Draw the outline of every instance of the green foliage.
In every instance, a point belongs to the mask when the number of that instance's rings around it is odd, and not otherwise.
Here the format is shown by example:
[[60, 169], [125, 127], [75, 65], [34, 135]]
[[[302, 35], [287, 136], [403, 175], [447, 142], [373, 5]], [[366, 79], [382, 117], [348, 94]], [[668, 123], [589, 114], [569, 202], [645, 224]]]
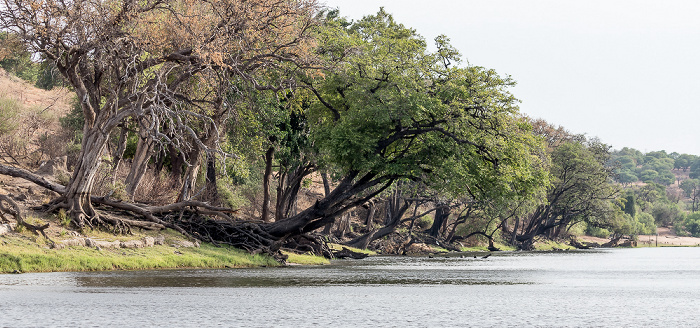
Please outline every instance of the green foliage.
[[636, 228], [636, 233], [640, 235], [648, 235], [655, 234], [657, 229], [654, 218], [651, 214], [645, 213], [639, 213], [636, 218], [637, 223]]
[[136, 152], [137, 147], [139, 138], [135, 133], [128, 133], [127, 136], [127, 141], [125, 149], [122, 158], [126, 159], [134, 157]]
[[565, 225], [578, 222], [588, 222], [590, 227], [607, 227], [611, 228], [616, 226], [616, 216], [618, 212], [622, 213], [620, 207], [612, 205], [611, 201], [615, 199], [619, 191], [618, 187], [610, 183], [612, 169], [606, 165], [608, 161], [608, 156], [607, 146], [594, 140], [585, 143], [579, 142], [565, 142], [561, 144], [552, 151], [552, 165], [550, 170], [553, 177], [553, 186], [548, 192], [549, 208], [548, 212], [560, 220]]
[[681, 217], [681, 212], [677, 205], [677, 204], [657, 202], [652, 209], [652, 213], [651, 213], [654, 218], [655, 222], [659, 226], [673, 226], [676, 221]]
[[610, 232], [606, 229], [599, 227], [591, 225], [589, 226], [588, 226], [586, 230], [585, 229], [586, 234], [594, 237], [603, 238], [607, 238], [610, 236]]
[[31, 54], [21, 42], [17, 36], [8, 32], [0, 32], [0, 66], [6, 71], [26, 81], [33, 83], [36, 81], [40, 66], [32, 61]]
[[636, 217], [636, 204], [635, 197], [634, 193], [630, 192], [628, 192], [625, 196], [624, 208], [624, 212], [628, 214], [633, 217]]
[[694, 237], [700, 237], [700, 213], [693, 213], [684, 216], [682, 220], [682, 224], [680, 225], [683, 231], [689, 234]]
[[67, 214], [65, 210], [66, 209], [59, 209], [58, 213], [56, 215], [61, 225], [65, 227], [70, 227], [71, 220], [69, 216]]
[[84, 123], [84, 118], [82, 109], [80, 104], [77, 98], [73, 98], [70, 112], [63, 117], [59, 118], [59, 122], [62, 128], [70, 132], [74, 135], [74, 138], [79, 144], [82, 139], [82, 135]]
[[340, 175], [355, 172], [385, 178], [406, 178], [423, 181], [432, 188], [453, 195], [463, 195], [469, 193], [480, 198], [504, 199], [508, 197], [530, 197], [548, 183], [542, 141], [532, 136], [529, 125], [516, 117], [516, 99], [506, 90], [516, 82], [491, 70], [480, 67], [455, 67], [460, 61], [459, 55], [449, 44], [447, 38], [439, 37], [435, 40], [437, 52], [428, 52], [425, 40], [414, 31], [394, 21], [393, 17], [380, 9], [378, 13], [348, 25], [345, 20], [330, 21], [320, 36], [322, 47], [320, 51], [329, 62], [341, 60], [338, 71], [328, 75], [317, 87], [324, 101], [313, 103], [308, 118], [313, 124], [311, 138], [322, 157], [322, 162], [331, 164]]
[[111, 184], [107, 187], [110, 193], [111, 193], [110, 197], [121, 201], [128, 201], [131, 199], [130, 198], [126, 191], [126, 185], [121, 181], [116, 181], [112, 184]]
[[39, 64], [38, 73], [35, 85], [36, 87], [47, 90], [50, 90], [57, 86], [64, 84], [62, 78], [56, 68], [55, 62], [48, 61], [44, 61]]
[[655, 183], [667, 186], [675, 182], [675, 176], [672, 171], [672, 169], [689, 165], [688, 156], [667, 154], [665, 151], [657, 151], [644, 154], [637, 150], [628, 148], [623, 149], [612, 153], [611, 161], [617, 165], [616, 174], [616, 180], [624, 185], [640, 181], [647, 183]]
[[[432, 216], [426, 215], [416, 219], [415, 224], [418, 229], [422, 230], [426, 230], [432, 226], [434, 218]], [[458, 231], [456, 232], [459, 236], [458, 232], [460, 232], [458, 226]], [[468, 231], [464, 234], [469, 233]]]

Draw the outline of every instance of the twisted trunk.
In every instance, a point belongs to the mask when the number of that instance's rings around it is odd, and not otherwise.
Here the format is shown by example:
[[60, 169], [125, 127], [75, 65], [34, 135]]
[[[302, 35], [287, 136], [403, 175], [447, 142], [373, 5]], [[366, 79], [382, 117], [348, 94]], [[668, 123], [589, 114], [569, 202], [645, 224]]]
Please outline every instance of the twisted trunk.
[[106, 147], [108, 133], [104, 133], [98, 129], [94, 129], [90, 130], [86, 129], [82, 144], [82, 149], [77, 163], [71, 179], [65, 190], [64, 194], [58, 199], [59, 207], [63, 207], [67, 208], [73, 222], [78, 228], [82, 228], [87, 225], [92, 227], [96, 218], [96, 213], [91, 203], [90, 199], [96, 175], [101, 163], [100, 158]]
[[145, 173], [148, 166], [148, 163], [153, 153], [154, 143], [149, 137], [145, 137], [141, 136], [138, 141], [136, 150], [129, 173], [125, 181], [126, 185], [126, 191], [131, 197], [133, 199], [135, 193]]

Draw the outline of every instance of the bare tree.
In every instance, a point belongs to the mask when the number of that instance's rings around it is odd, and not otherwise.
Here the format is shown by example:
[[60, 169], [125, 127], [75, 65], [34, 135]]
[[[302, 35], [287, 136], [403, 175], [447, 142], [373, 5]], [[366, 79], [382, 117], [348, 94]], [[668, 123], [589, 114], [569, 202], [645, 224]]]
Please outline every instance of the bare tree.
[[[286, 88], [291, 84], [290, 73], [306, 66], [310, 61], [310, 28], [315, 25], [316, 5], [314, 1], [272, 0], [147, 0], [143, 1], [123, 0], [110, 1], [84, 0], [3, 0], [0, 15], [0, 28], [17, 34], [30, 49], [55, 62], [58, 70], [74, 89], [80, 102], [85, 119], [81, 152], [72, 177], [61, 196], [53, 202], [53, 208], [67, 208], [77, 227], [105, 224], [91, 204], [94, 180], [110, 135], [126, 118], [132, 117], [141, 124], [139, 134], [157, 144], [172, 144], [179, 152], [189, 154], [189, 178], [195, 173], [203, 151], [218, 151], [219, 126], [227, 117], [234, 106], [228, 102], [233, 80], [250, 84], [257, 90]], [[261, 73], [274, 68], [279, 79], [260, 78]], [[133, 179], [134, 189], [139, 179]]]

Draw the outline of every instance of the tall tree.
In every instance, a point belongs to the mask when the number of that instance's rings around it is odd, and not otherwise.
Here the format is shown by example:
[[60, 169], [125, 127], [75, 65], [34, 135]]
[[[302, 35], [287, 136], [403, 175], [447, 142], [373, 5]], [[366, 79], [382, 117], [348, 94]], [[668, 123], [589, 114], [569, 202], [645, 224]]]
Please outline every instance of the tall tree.
[[547, 202], [534, 210], [525, 220], [523, 228], [516, 238], [523, 248], [531, 248], [535, 236], [546, 235], [550, 237], [555, 237], [562, 233], [570, 225], [581, 221], [594, 222], [598, 220], [603, 222], [614, 209], [611, 205], [611, 201], [617, 198], [618, 188], [611, 183], [613, 172], [612, 167], [607, 166], [609, 155], [608, 151], [609, 147], [595, 140], [585, 142], [573, 141], [566, 141], [553, 148], [551, 156], [552, 163], [550, 171], [552, 175], [552, 184], [547, 193]]
[[436, 39], [437, 52], [427, 52], [425, 41], [412, 30], [394, 21], [392, 17], [382, 10], [350, 25], [343, 20], [332, 20], [321, 36], [319, 51], [335, 66], [323, 79], [306, 80], [307, 85], [318, 98], [315, 109], [309, 117], [313, 127], [312, 138], [322, 161], [331, 164], [338, 182], [333, 191], [314, 205], [289, 219], [278, 221], [265, 227], [266, 231], [275, 236], [283, 236], [290, 233], [311, 231], [325, 225], [352, 208], [361, 205], [400, 179], [422, 181], [432, 188], [441, 189], [449, 188], [454, 193], [481, 193], [517, 190], [528, 196], [548, 180], [543, 165], [536, 153], [542, 152], [541, 143], [530, 134], [528, 125], [516, 118], [516, 99], [506, 90], [515, 82], [490, 70], [479, 67], [458, 67], [459, 55], [444, 36]]

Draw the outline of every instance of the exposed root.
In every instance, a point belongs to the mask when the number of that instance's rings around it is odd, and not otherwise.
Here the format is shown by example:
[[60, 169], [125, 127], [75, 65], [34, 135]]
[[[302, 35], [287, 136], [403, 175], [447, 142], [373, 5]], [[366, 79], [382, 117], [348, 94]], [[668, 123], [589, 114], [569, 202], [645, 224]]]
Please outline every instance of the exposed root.
[[[5, 195], [0, 195], [0, 216], [3, 220], [7, 220], [5, 214], [11, 215], [14, 218], [18, 225], [20, 225], [30, 230], [37, 235], [41, 234], [44, 238], [50, 242], [52, 247], [56, 244], [54, 241], [48, 237], [44, 231], [46, 229], [51, 225], [47, 224], [40, 226], [34, 225], [26, 222], [23, 218], [21, 210], [17, 204], [17, 203]], [[5, 202], [8, 205], [4, 205]]]
[[194, 237], [200, 240], [213, 243], [217, 245], [222, 244], [245, 250], [252, 253], [263, 253], [271, 256], [283, 264], [287, 257], [280, 252], [281, 243], [278, 239], [262, 230], [258, 224], [249, 222], [243, 223], [212, 219], [195, 213], [191, 213], [174, 223], [185, 230], [190, 231]]
[[306, 253], [310, 253], [314, 255], [321, 256], [330, 259], [335, 257], [334, 253], [328, 245], [324, 237], [310, 234], [303, 234], [284, 240], [283, 247], [291, 251]]

